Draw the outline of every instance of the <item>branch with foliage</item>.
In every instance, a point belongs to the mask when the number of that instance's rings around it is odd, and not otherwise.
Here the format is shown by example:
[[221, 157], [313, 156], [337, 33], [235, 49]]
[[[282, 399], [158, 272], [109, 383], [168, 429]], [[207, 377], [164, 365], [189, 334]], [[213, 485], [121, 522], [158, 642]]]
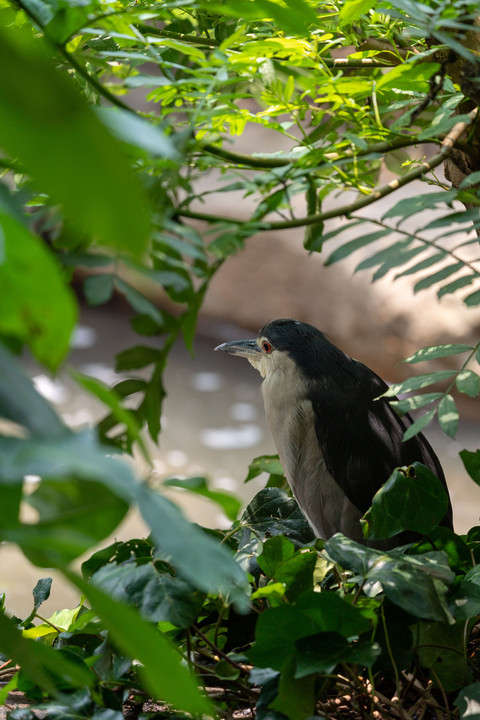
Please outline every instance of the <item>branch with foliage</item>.
[[[233, 524], [229, 531], [206, 531], [187, 522], [174, 505], [134, 474], [117, 453], [138, 447], [149, 464], [144, 429], [155, 442], [160, 435], [164, 372], [172, 346], [180, 337], [192, 350], [198, 313], [212, 278], [227, 258], [241, 250], [246, 239], [269, 229], [304, 228], [306, 251], [327, 252], [327, 265], [361, 252], [358, 269], [373, 270], [373, 277], [411, 278], [414, 293], [435, 286], [439, 297], [460, 292], [469, 308], [480, 304], [478, 243], [480, 163], [478, 3], [441, 0], [344, 0], [338, 3], [307, 0], [170, 0], [103, 1], [3, 0], [0, 4], [0, 149], [0, 262], [0, 452], [1, 541], [15, 543], [38, 568], [57, 567], [84, 597], [79, 607], [44, 618], [40, 609], [51, 588], [47, 578], [36, 585], [32, 613], [23, 620], [0, 613], [0, 651], [4, 654], [2, 705], [13, 688], [21, 689], [50, 717], [122, 718], [124, 709], [139, 717], [150, 698], [164, 715], [225, 716], [256, 711], [257, 718], [302, 720], [317, 713], [334, 717], [469, 717], [480, 696], [478, 621], [480, 602], [478, 575], [479, 528], [462, 537], [437, 526], [445, 511], [445, 497], [437, 479], [420, 466], [395, 470], [364, 518], [365, 537], [377, 543], [407, 529], [419, 532], [419, 542], [386, 554], [338, 535], [325, 542], [314, 539], [286, 488], [277, 458], [258, 458], [251, 466], [246, 480], [266, 471], [269, 483], [239, 516], [239, 502], [197, 478], [168, 481], [218, 502]], [[85, 301], [96, 308], [120, 293], [129, 305], [139, 342], [116, 357], [116, 369], [126, 376], [112, 388], [76, 372], [75, 380], [102, 403], [106, 415], [94, 430], [69, 429], [21, 372], [16, 355], [25, 347], [50, 371], [66, 359], [79, 308], [70, 281], [80, 277]], [[395, 401], [399, 413], [433, 405], [410, 429], [415, 433], [436, 416], [447, 435], [455, 435], [458, 418], [454, 392], [479, 397], [479, 345], [456, 343], [416, 351], [408, 363], [464, 355], [459, 369], [427, 372], [393, 387], [389, 393], [421, 390], [443, 380], [443, 389]], [[151, 537], [98, 549], [76, 574], [70, 564], [112, 533], [133, 504], [151, 529]], [[270, 151], [238, 152], [232, 140], [259, 127]], [[217, 210], [234, 192], [248, 199], [251, 213], [233, 217]], [[461, 456], [469, 475], [480, 484], [480, 452], [463, 450]], [[394, 192], [420, 179], [428, 190], [396, 201]], [[37, 522], [25, 524], [21, 510], [25, 502], [37, 510]], [[169, 304], [155, 305], [145, 286], [161, 290]], [[391, 193], [393, 205], [380, 217], [377, 202]], [[433, 208], [442, 212], [425, 226], [420, 213]], [[32, 493], [24, 478], [39, 477]], [[204, 221], [202, 234], [190, 219]], [[444, 163], [446, 180], [435, 174]]]

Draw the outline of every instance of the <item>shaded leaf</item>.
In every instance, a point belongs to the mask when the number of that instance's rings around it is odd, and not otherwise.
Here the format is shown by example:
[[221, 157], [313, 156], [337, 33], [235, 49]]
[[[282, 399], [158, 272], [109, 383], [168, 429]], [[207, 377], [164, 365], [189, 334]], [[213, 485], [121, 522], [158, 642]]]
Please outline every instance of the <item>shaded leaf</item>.
[[461, 689], [454, 703], [458, 709], [460, 720], [480, 720], [480, 682], [475, 682]]
[[332, 674], [339, 663], [359, 664], [363, 667], [371, 667], [379, 655], [381, 650], [377, 642], [363, 641], [352, 643], [338, 633], [325, 632], [299, 639], [296, 643], [295, 677], [301, 678], [313, 673]]
[[364, 516], [363, 522], [364, 534], [369, 540], [379, 540], [389, 538], [405, 530], [415, 531], [421, 534], [427, 534], [440, 523], [447, 510], [448, 504], [448, 498], [442, 483], [428, 468], [419, 463], [415, 463], [405, 471], [396, 470], [375, 495], [372, 501], [372, 506]]
[[280, 489], [272, 487], [261, 490], [248, 505], [240, 519], [240, 526], [254, 532], [256, 536], [262, 538], [278, 535], [284, 535], [297, 544], [304, 545], [314, 539], [314, 534], [295, 500], [289, 497]]
[[91, 582], [110, 596], [121, 602], [136, 607], [144, 618], [153, 622], [168, 622], [177, 627], [189, 627], [195, 620], [201, 608], [203, 597], [188, 584], [177, 577], [173, 577], [166, 573], [159, 573], [152, 563], [137, 565], [131, 562], [121, 564], [111, 563], [104, 566], [94, 573]]
[[406, 441], [413, 437], [423, 430], [433, 419], [437, 412], [437, 408], [434, 408], [419, 417], [408, 427], [403, 436], [403, 440]]
[[139, 673], [143, 677], [146, 687], [153, 697], [161, 699], [185, 711], [194, 714], [211, 714], [210, 703], [200, 692], [194, 677], [188, 668], [182, 664], [181, 656], [173, 645], [152, 624], [141, 618], [137, 611], [119, 602], [72, 572], [64, 568], [63, 573], [87, 598], [104, 623], [116, 645], [128, 656], [139, 661]]
[[459, 454], [466, 470], [469, 475], [476, 483], [480, 485], [480, 450], [474, 451], [462, 450]]
[[445, 598], [448, 588], [453, 581], [454, 575], [448, 566], [447, 556], [441, 552], [434, 552], [421, 556], [400, 555], [397, 551], [383, 552], [366, 547], [338, 533], [326, 542], [325, 550], [330, 557], [344, 568], [354, 571], [360, 578], [373, 582], [379, 582], [390, 601], [415, 617], [450, 622], [452, 618], [447, 606]]

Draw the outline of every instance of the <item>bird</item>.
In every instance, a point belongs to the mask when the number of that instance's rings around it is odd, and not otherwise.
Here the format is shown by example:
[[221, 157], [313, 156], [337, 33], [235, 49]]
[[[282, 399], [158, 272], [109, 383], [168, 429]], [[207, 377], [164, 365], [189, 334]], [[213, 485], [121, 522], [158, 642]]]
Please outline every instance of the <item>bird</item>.
[[[383, 394], [389, 387], [375, 372], [337, 347], [319, 330], [310, 324], [288, 318], [269, 321], [259, 332], [257, 338], [222, 343], [214, 350], [246, 358], [263, 377], [262, 390], [267, 421], [288, 483], [297, 502], [317, 537], [327, 540], [338, 532], [358, 542], [378, 547], [378, 543], [365, 541], [360, 520], [370, 507], [375, 494], [397, 467], [408, 466], [417, 461], [428, 467], [442, 482], [448, 494], [445, 477], [439, 460], [424, 435], [420, 433], [405, 441], [402, 436], [414, 420], [408, 413], [400, 417]], [[382, 545], [385, 549], [416, 540], [420, 536], [405, 531]], [[450, 497], [447, 511], [440, 524], [453, 530]]]

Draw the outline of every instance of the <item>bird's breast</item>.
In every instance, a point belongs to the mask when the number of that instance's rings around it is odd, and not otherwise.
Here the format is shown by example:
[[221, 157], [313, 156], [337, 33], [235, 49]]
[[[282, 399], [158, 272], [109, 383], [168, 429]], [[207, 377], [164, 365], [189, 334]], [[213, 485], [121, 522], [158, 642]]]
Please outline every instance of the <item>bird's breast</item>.
[[337, 532], [342, 532], [356, 539], [361, 539], [361, 530], [359, 522], [360, 513], [350, 502], [327, 470], [315, 430], [315, 418], [312, 404], [307, 395], [306, 388], [298, 383], [275, 382], [273, 378], [267, 377], [262, 386], [267, 420], [288, 482], [296, 499], [316, 534], [325, 539]]

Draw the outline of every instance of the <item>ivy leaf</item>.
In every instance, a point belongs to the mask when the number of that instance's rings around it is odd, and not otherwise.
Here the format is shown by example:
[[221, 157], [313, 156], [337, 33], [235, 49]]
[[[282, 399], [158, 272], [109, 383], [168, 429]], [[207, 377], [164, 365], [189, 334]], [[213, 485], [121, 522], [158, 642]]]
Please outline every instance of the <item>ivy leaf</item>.
[[448, 498], [442, 483], [428, 468], [419, 463], [415, 463], [406, 470], [395, 470], [388, 480], [375, 495], [372, 501], [372, 506], [364, 516], [362, 523], [365, 536], [370, 540], [380, 540], [390, 538], [406, 530], [417, 532], [426, 535], [437, 526], [446, 513], [448, 505]]

